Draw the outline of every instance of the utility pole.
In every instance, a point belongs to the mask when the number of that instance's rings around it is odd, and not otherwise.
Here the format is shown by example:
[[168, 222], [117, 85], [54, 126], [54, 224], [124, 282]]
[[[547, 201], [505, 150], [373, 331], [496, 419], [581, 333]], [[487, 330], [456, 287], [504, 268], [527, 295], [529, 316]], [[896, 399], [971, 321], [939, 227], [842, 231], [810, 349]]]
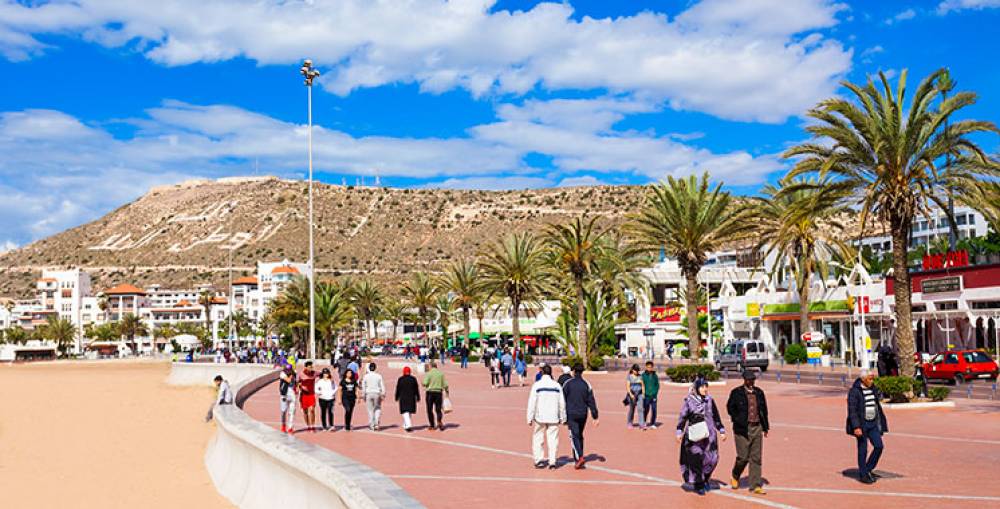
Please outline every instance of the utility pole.
[[315, 322], [315, 278], [314, 245], [313, 172], [312, 135], [312, 90], [313, 80], [320, 75], [319, 71], [313, 68], [312, 61], [307, 59], [299, 70], [305, 79], [304, 83], [307, 88], [308, 132], [308, 208], [309, 270], [309, 328], [308, 355], [310, 359], [316, 359]]

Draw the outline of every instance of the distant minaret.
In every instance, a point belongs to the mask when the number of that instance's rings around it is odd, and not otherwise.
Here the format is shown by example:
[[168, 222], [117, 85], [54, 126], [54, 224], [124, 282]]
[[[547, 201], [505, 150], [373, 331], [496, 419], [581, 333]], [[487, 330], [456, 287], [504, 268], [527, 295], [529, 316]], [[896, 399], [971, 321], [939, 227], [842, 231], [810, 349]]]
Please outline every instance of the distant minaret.
[[346, 187], [347, 186], [346, 181], [346, 177], [342, 177], [342, 187]]
[[375, 186], [376, 188], [381, 187], [380, 180], [380, 179], [377, 173], [375, 176]]

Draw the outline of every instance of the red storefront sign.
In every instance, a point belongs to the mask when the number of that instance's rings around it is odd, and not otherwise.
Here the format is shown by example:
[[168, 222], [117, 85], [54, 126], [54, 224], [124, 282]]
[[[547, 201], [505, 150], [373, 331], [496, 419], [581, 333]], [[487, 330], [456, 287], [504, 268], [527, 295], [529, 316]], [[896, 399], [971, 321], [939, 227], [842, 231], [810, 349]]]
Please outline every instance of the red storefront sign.
[[924, 271], [933, 270], [938, 270], [946, 268], [961, 267], [965, 267], [969, 265], [969, 259], [967, 250], [961, 250], [947, 253], [943, 255], [924, 255], [922, 262], [922, 268]]
[[[684, 308], [677, 306], [655, 306], [650, 308], [650, 322], [679, 322]], [[707, 313], [707, 309], [703, 306], [699, 306], [698, 309], [699, 314]]]

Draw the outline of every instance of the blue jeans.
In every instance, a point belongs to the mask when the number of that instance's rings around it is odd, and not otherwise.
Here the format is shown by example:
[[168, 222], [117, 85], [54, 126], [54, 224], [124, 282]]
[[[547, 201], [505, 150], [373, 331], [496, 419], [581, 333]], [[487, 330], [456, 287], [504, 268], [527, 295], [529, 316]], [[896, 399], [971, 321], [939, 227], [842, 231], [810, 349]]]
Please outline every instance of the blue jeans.
[[[879, 427], [878, 421], [864, 421], [861, 426], [862, 436], [856, 437], [857, 443], [859, 476], [863, 477], [869, 474], [875, 469], [883, 451], [882, 433]], [[873, 449], [869, 457], [867, 450], [868, 442], [871, 442]]]
[[463, 368], [464, 369], [468, 367], [468, 357], [466, 356], [462, 356], [461, 359], [461, 368]]
[[511, 373], [512, 369], [509, 367], [501, 367], [501, 373], [502, 377], [504, 386], [510, 386]]
[[[657, 415], [657, 396], [644, 396], [643, 417], [643, 421], [647, 423], [648, 425], [652, 425], [656, 423]], [[651, 418], [647, 420], [647, 416], [651, 411]]]

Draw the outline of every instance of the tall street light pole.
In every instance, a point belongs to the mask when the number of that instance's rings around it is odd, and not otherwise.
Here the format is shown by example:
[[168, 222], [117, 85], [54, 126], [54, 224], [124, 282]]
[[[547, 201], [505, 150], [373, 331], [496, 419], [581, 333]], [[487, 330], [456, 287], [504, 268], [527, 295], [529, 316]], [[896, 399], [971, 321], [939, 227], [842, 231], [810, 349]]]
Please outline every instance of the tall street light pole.
[[320, 75], [319, 71], [313, 68], [312, 61], [307, 59], [299, 70], [305, 79], [304, 83], [307, 88], [308, 102], [308, 163], [309, 167], [308, 174], [308, 202], [309, 272], [309, 333], [308, 354], [310, 359], [316, 359], [315, 326], [315, 276], [314, 253], [314, 235], [313, 228], [314, 224], [313, 197], [313, 166], [312, 143], [312, 90], [313, 80]]

